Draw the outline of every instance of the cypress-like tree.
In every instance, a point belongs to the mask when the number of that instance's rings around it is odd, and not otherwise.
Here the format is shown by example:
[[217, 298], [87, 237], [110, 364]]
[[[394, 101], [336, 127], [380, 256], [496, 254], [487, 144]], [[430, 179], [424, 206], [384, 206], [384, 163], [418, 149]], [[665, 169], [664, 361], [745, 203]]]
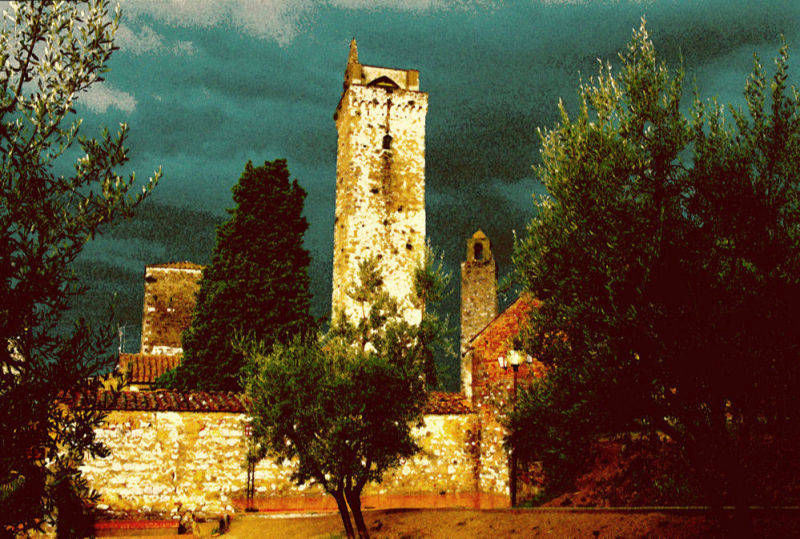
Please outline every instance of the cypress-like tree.
[[310, 299], [308, 269], [310, 255], [303, 245], [303, 236], [308, 227], [306, 219], [301, 215], [306, 194], [296, 180], [291, 180], [285, 159], [278, 159], [255, 168], [249, 161], [233, 191], [234, 209], [228, 210], [231, 218], [219, 227], [211, 263], [205, 270], [200, 285], [193, 322], [183, 335], [184, 358], [180, 366], [158, 379], [158, 385], [185, 390], [240, 390], [239, 378], [243, 360], [242, 354], [234, 349], [232, 341], [239, 336], [248, 336], [270, 347], [276, 342], [289, 343], [295, 335], [307, 332], [315, 323], [309, 312]]

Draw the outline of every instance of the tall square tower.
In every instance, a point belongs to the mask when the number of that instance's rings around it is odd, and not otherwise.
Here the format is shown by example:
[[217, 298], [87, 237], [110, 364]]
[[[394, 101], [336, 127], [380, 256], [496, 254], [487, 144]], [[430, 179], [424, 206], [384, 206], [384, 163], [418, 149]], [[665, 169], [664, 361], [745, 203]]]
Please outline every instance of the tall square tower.
[[413, 269], [424, 253], [425, 235], [424, 171], [425, 167], [425, 121], [427, 110], [427, 94], [419, 91], [419, 71], [370, 66], [359, 63], [356, 42], [352, 40], [344, 80], [344, 89], [334, 116], [338, 133], [337, 170], [332, 302], [333, 316], [342, 310], [346, 316], [354, 316], [355, 304], [346, 292], [356, 280], [359, 263], [369, 257], [377, 258], [387, 291], [400, 301], [408, 321], [414, 323], [421, 319], [421, 312], [407, 300], [413, 292]]

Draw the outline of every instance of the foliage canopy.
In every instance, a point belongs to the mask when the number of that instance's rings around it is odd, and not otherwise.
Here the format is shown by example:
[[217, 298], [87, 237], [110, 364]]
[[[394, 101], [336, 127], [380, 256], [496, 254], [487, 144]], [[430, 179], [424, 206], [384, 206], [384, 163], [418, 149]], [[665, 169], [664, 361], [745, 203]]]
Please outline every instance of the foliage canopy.
[[161, 377], [156, 383], [179, 389], [238, 390], [244, 355], [233, 346], [233, 336], [248, 334], [266, 346], [291, 342], [294, 335], [305, 333], [313, 328], [315, 322], [309, 313], [310, 299], [308, 269], [310, 257], [303, 245], [303, 236], [309, 225], [302, 215], [305, 192], [295, 179], [291, 181], [285, 160], [279, 159], [257, 167], [248, 162], [233, 192], [235, 208], [228, 211], [232, 217], [217, 229], [217, 239], [210, 266], [205, 268], [198, 293], [193, 321], [183, 336], [184, 357], [180, 366]]
[[665, 436], [678, 443], [709, 501], [745, 503], [762, 475], [781, 458], [762, 458], [765, 441], [797, 435], [797, 407], [789, 405], [798, 391], [800, 338], [795, 326], [800, 317], [800, 114], [796, 90], [787, 91], [787, 49], [782, 46], [770, 81], [757, 60], [745, 88], [746, 109], [694, 99], [687, 115], [681, 107], [683, 73], [672, 74], [656, 57], [643, 23], [622, 55], [617, 75], [607, 65], [580, 90], [579, 110], [572, 116], [560, 105], [561, 121], [541, 134], [543, 164], [537, 169], [548, 195], [536, 201], [536, 215], [515, 248], [514, 263], [523, 285], [544, 303], [533, 315], [527, 334], [527, 348], [550, 368], [549, 375], [523, 393], [518, 413], [511, 419], [512, 441], [520, 456], [543, 461], [554, 487], [565, 487], [574, 476], [589, 444], [600, 436], [633, 432]]
[[[361, 512], [360, 495], [367, 482], [379, 482], [385, 471], [420, 449], [412, 436], [412, 427], [420, 423], [426, 400], [425, 370], [431, 356], [429, 348], [444, 336], [441, 324], [424, 313], [421, 325], [413, 325], [404, 320], [396, 299], [385, 291], [376, 263], [373, 258], [361, 264], [357, 283], [350, 289], [351, 296], [364, 307], [362, 317], [352, 321], [343, 316], [336, 317], [328, 333], [322, 338], [297, 339], [288, 345], [277, 344], [273, 351], [262, 343], [252, 341], [244, 345], [249, 364], [246, 389], [253, 419], [253, 440], [257, 457], [270, 456], [281, 462], [285, 459], [296, 459], [297, 467], [291, 479], [300, 484], [316, 482], [335, 498], [348, 536], [354, 535], [348, 509], [352, 512], [360, 537], [368, 536]], [[428, 254], [425, 262], [416, 272], [417, 300], [439, 301], [446, 282]]]
[[[91, 85], [101, 81], [114, 48], [112, 40], [119, 21], [119, 11], [110, 19], [106, 0], [95, 0], [80, 3], [54, 2], [11, 3], [0, 28], [0, 298], [0, 524], [0, 530], [12, 524], [27, 528], [52, 519], [54, 506], [60, 505], [59, 533], [79, 533], [65, 523], [66, 507], [81, 482], [76, 467], [86, 452], [99, 457], [107, 451], [95, 439], [93, 429], [102, 418], [100, 413], [70, 409], [61, 402], [65, 393], [96, 389], [96, 377], [113, 365], [110, 330], [94, 331], [81, 319], [70, 328], [64, 316], [79, 291], [71, 264], [102, 225], [127, 216], [155, 185], [160, 171], [134, 197], [129, 193], [135, 185], [134, 177], [122, 178], [113, 171], [128, 161], [125, 123], [114, 136], [105, 130], [99, 138], [80, 137], [74, 104]], [[74, 155], [78, 156], [69, 175], [59, 173]]]

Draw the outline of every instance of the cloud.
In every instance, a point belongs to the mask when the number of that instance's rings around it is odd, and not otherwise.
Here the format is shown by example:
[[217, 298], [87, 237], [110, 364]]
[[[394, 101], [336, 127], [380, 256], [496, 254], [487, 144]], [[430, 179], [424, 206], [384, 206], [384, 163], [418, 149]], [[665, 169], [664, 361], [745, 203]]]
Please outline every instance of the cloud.
[[410, 11], [414, 12], [437, 11], [460, 9], [468, 10], [473, 9], [490, 8], [495, 6], [497, 2], [489, 0], [329, 0], [329, 6], [351, 9], [366, 9], [371, 10], [386, 9], [390, 9], [398, 11]]
[[150, 26], [142, 25], [137, 33], [127, 25], [121, 24], [117, 30], [115, 42], [121, 49], [137, 55], [163, 51], [165, 47], [161, 36], [153, 30]]
[[86, 91], [79, 95], [78, 101], [86, 106], [91, 110], [97, 113], [105, 113], [111, 106], [125, 112], [130, 113], [136, 108], [137, 102], [134, 96], [124, 91], [115, 89], [109, 84], [105, 82], [100, 82], [92, 85]]
[[310, 0], [234, 0], [230, 1], [208, 0], [201, 2], [194, 0], [169, 0], [165, 1], [138, 2], [125, 5], [125, 14], [134, 17], [150, 16], [163, 23], [178, 27], [197, 28], [208, 28], [216, 26], [229, 26], [259, 38], [273, 39], [282, 45], [288, 44], [299, 32], [306, 13], [313, 9], [314, 5]]
[[192, 55], [196, 54], [197, 50], [193, 42], [189, 41], [178, 40], [172, 49], [172, 52], [177, 55]]
[[193, 55], [197, 52], [193, 41], [178, 40], [171, 47], [166, 44], [164, 38], [149, 26], [144, 24], [139, 27], [138, 32], [125, 24], [121, 24], [116, 32], [115, 43], [122, 50], [135, 55], [142, 55], [156, 53], [164, 53], [168, 52], [177, 55]]
[[499, 3], [493, 0], [331, 0], [323, 1], [301, 0], [205, 0], [201, 2], [194, 0], [153, 0], [127, 4], [123, 7], [125, 14], [134, 18], [151, 17], [162, 23], [182, 28], [209, 28], [217, 26], [227, 26], [261, 39], [273, 40], [285, 47], [310, 24], [315, 12], [322, 8], [335, 8], [353, 11], [363, 11], [390, 10], [398, 12], [425, 12], [454, 10], [465, 11], [483, 10], [495, 8]]

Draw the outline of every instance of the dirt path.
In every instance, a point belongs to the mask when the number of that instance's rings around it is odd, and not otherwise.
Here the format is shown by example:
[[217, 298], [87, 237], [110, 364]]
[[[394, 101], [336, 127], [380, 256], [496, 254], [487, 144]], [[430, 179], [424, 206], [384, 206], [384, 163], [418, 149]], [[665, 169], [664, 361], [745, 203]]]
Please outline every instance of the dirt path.
[[[721, 532], [716, 524], [700, 514], [601, 511], [581, 512], [529, 510], [394, 510], [372, 511], [365, 513], [365, 519], [373, 537], [469, 538], [474, 537], [635, 537], [725, 537], [731, 534]], [[343, 527], [337, 514], [294, 516], [253, 514], [236, 516], [226, 536], [240, 538], [271, 537], [286, 539], [293, 537], [334, 537], [343, 535]], [[785, 513], [761, 513], [753, 518], [758, 537], [785, 537], [800, 536], [800, 512]]]

